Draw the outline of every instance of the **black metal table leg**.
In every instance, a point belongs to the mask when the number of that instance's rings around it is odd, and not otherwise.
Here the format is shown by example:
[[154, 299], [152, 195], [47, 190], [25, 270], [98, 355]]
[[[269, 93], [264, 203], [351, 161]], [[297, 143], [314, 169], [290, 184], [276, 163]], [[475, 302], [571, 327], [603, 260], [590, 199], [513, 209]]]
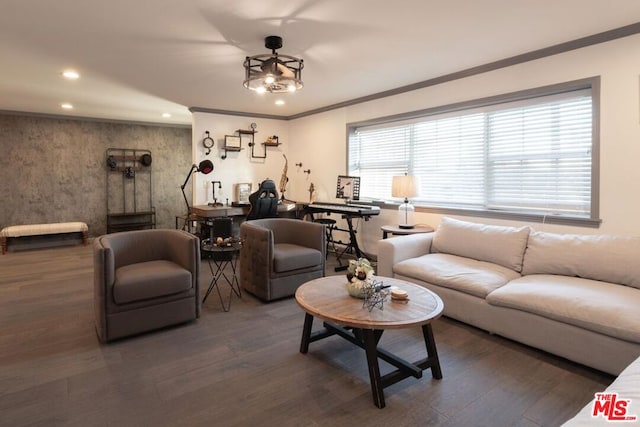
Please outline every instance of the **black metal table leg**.
[[302, 336], [301, 340], [300, 349], [300, 353], [306, 354], [308, 351], [313, 323], [313, 316], [305, 312], [305, 317]]
[[430, 322], [429, 324], [422, 325], [422, 329], [427, 352], [428, 359], [427, 360], [432, 372], [432, 377], [436, 379], [442, 379], [443, 377], [440, 364], [432, 329]]
[[[231, 300], [234, 292], [238, 297], [242, 297], [236, 269], [237, 265], [237, 254], [232, 253], [230, 260], [223, 260], [209, 259], [209, 266], [212, 274], [212, 278], [202, 302], [204, 303], [215, 286], [224, 312], [229, 312], [231, 305]], [[218, 282], [223, 278], [226, 280], [233, 292], [229, 294], [229, 300], [226, 307], [220, 290], [220, 285]], [[232, 275], [231, 279], [226, 275], [225, 270], [228, 265], [230, 265], [232, 270]]]
[[377, 338], [374, 330], [364, 329], [362, 332], [368, 367], [373, 399], [374, 404], [379, 408], [384, 408], [385, 404], [383, 387], [380, 376], [380, 372], [378, 360], [377, 343]]

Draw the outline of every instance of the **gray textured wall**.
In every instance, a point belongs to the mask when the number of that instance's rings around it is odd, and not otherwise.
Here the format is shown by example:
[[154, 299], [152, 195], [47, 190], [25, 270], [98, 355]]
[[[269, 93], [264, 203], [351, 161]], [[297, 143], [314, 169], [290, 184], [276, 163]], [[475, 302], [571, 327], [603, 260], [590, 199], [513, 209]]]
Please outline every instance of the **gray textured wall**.
[[[191, 165], [191, 129], [159, 126], [0, 114], [0, 228], [11, 225], [76, 221], [87, 222], [91, 237], [106, 233], [106, 186], [107, 174], [106, 151], [110, 148], [130, 148], [150, 150], [152, 155], [152, 202], [156, 209], [157, 228], [175, 228], [175, 215], [183, 214], [186, 209], [180, 188]], [[187, 194], [190, 199], [190, 185]]]

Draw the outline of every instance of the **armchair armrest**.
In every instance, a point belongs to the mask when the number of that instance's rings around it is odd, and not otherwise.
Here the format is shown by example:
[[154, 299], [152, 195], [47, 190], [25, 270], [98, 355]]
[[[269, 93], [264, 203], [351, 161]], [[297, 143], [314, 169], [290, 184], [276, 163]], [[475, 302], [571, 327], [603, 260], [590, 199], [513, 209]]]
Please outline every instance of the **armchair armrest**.
[[399, 236], [381, 240], [378, 241], [378, 255], [377, 274], [381, 276], [393, 277], [393, 266], [398, 262], [430, 253], [432, 240], [435, 232], [427, 233]]
[[267, 228], [256, 224], [261, 220], [242, 222], [240, 229], [240, 236], [244, 246], [240, 252], [240, 275], [241, 281], [248, 280], [250, 276], [268, 278], [270, 274], [270, 267], [273, 262], [274, 250], [274, 239], [273, 232]]
[[173, 229], [171, 239], [166, 242], [168, 258], [185, 269], [192, 272], [196, 278], [199, 274], [200, 258], [200, 245], [198, 237], [182, 230], [177, 230], [177, 234]]

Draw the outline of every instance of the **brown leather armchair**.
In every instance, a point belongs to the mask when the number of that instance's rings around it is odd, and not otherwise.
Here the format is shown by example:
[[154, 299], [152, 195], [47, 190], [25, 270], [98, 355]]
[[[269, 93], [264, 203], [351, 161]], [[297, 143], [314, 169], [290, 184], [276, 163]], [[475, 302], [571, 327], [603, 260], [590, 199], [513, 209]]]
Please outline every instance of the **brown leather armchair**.
[[240, 263], [239, 270], [241, 287], [245, 290], [265, 301], [269, 301], [294, 295], [297, 288], [306, 281], [325, 276], [325, 233], [323, 225], [307, 221], [283, 218], [269, 218], [243, 222], [240, 228], [240, 236], [243, 241], [243, 247], [240, 253]]
[[95, 239], [93, 247], [94, 261], [94, 310], [97, 335], [101, 341], [107, 341], [171, 325], [190, 321], [199, 317], [201, 309], [199, 277], [200, 259], [200, 246], [198, 237], [181, 230], [153, 229], [147, 230], [128, 231], [100, 236]]

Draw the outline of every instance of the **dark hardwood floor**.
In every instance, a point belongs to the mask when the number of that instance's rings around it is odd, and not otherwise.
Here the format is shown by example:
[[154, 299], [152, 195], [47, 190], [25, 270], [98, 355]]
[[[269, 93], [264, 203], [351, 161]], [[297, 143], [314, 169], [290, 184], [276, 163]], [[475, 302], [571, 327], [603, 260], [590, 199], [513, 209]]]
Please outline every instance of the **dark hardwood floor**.
[[[385, 389], [386, 409], [373, 406], [364, 352], [336, 336], [313, 344], [307, 356], [298, 352], [304, 314], [292, 298], [264, 305], [248, 294], [233, 299], [230, 313], [223, 312], [215, 291], [204, 304], [202, 317], [195, 322], [102, 345], [98, 342], [93, 326], [91, 245], [12, 252], [0, 257], [0, 426], [390, 426], [557, 426], [571, 417], [614, 378], [446, 318], [437, 319], [433, 325], [444, 377], [434, 381], [428, 371], [421, 380], [410, 378]], [[386, 331], [381, 344], [411, 361], [423, 357], [425, 350], [419, 329]], [[207, 265], [203, 264], [201, 279], [205, 290], [211, 276]], [[383, 372], [390, 367], [381, 362]], [[335, 274], [331, 265], [327, 273]]]

